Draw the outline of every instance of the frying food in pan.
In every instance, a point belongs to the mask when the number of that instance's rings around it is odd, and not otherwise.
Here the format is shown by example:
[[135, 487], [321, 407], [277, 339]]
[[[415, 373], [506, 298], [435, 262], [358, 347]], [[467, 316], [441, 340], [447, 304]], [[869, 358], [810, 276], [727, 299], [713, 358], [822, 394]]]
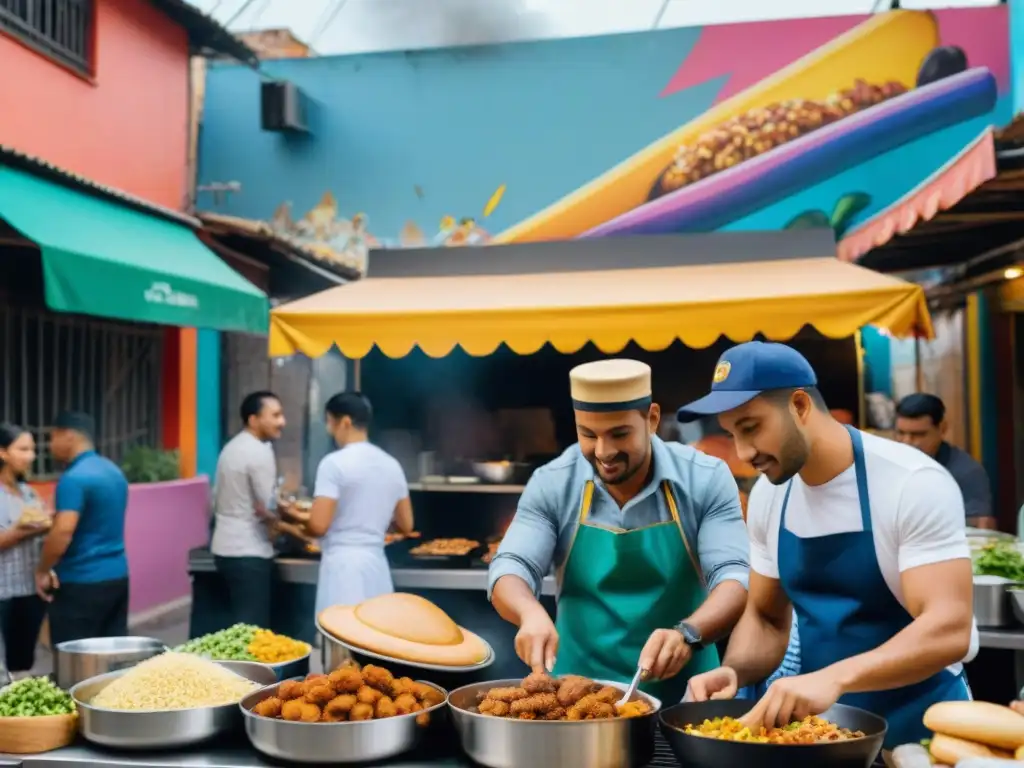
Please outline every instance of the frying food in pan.
[[625, 692], [612, 686], [603, 686], [588, 678], [572, 675], [556, 678], [543, 673], [532, 673], [517, 686], [493, 688], [483, 693], [477, 709], [480, 714], [493, 717], [524, 720], [573, 721], [635, 717], [651, 712], [648, 702], [640, 700], [631, 701], [620, 707], [616, 704]]
[[766, 728], [762, 726], [755, 733], [739, 720], [731, 717], [717, 717], [713, 719], [707, 719], [698, 725], [688, 724], [684, 726], [684, 733], [721, 740], [779, 744], [812, 744], [847, 740], [864, 737], [865, 733], [841, 727], [825, 719], [815, 716], [809, 716], [801, 720], [795, 721], [783, 727]]

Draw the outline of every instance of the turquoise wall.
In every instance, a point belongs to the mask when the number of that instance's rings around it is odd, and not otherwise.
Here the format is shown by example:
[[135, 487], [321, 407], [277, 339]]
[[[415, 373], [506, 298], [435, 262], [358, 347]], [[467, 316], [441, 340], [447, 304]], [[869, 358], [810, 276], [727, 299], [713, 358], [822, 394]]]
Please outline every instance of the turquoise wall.
[[197, 333], [197, 403], [196, 410], [197, 474], [206, 474], [214, 479], [217, 460], [221, 447], [221, 340], [219, 332], [207, 329], [199, 329]]

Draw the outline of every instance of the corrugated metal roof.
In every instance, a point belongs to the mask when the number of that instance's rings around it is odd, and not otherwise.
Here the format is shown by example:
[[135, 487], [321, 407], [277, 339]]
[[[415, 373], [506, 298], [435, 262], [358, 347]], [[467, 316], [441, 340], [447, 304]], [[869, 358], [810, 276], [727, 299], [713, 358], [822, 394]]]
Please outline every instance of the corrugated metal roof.
[[180, 211], [165, 207], [115, 188], [100, 184], [88, 178], [53, 164], [43, 159], [9, 146], [0, 144], [0, 164], [20, 169], [84, 192], [106, 198], [148, 214], [164, 218], [195, 229], [202, 227], [199, 220]]
[[259, 59], [254, 51], [230, 32], [219, 22], [184, 0], [150, 0], [151, 4], [163, 12], [188, 32], [191, 45], [200, 52], [206, 51], [229, 56], [254, 68], [259, 68]]
[[206, 212], [200, 212], [198, 216], [203, 225], [211, 232], [233, 233], [260, 239], [282, 247], [294, 254], [315, 264], [349, 281], [359, 280], [362, 276], [358, 264], [325, 244], [315, 244], [307, 243], [277, 230], [264, 221]]

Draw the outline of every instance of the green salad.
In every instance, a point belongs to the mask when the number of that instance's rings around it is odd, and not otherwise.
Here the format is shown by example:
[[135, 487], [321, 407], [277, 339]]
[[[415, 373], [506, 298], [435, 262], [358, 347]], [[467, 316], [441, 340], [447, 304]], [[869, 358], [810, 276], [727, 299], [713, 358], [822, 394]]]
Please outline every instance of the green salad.
[[71, 697], [46, 677], [32, 677], [13, 682], [0, 690], [0, 717], [28, 717], [72, 714], [77, 710]]
[[211, 659], [237, 661], [256, 661], [255, 657], [248, 650], [259, 627], [239, 623], [223, 630], [193, 639], [174, 649], [175, 651], [203, 656]]
[[1016, 543], [996, 542], [984, 546], [975, 553], [973, 561], [975, 574], [1002, 577], [1015, 582], [1024, 582], [1024, 557], [1018, 549]]

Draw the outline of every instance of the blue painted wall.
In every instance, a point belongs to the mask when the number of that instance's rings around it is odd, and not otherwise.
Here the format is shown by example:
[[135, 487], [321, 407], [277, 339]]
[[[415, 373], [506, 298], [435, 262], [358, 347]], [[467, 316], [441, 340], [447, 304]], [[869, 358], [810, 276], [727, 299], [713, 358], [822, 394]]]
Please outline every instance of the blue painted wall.
[[207, 474], [212, 480], [215, 476], [216, 465], [222, 443], [221, 430], [221, 340], [219, 332], [207, 329], [199, 329], [197, 333], [197, 403], [196, 408], [197, 474]]

